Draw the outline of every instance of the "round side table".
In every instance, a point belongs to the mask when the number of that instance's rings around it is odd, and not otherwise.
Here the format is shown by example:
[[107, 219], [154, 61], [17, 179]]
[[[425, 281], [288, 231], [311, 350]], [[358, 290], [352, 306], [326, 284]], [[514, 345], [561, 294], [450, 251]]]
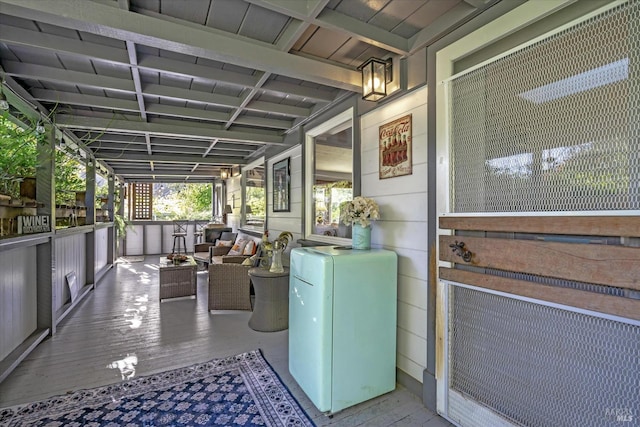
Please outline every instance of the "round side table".
[[289, 269], [285, 267], [284, 273], [273, 273], [266, 269], [257, 267], [259, 268], [251, 268], [248, 273], [251, 278], [254, 288], [255, 296], [253, 312], [248, 324], [253, 330], [264, 332], [272, 332], [288, 329], [289, 295]]

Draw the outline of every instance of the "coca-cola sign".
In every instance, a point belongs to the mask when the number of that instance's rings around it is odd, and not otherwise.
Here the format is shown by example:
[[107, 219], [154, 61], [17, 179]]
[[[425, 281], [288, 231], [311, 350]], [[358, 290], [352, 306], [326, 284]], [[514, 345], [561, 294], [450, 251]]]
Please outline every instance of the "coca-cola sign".
[[379, 178], [382, 179], [399, 176], [412, 174], [412, 116], [408, 115], [383, 125], [379, 127]]

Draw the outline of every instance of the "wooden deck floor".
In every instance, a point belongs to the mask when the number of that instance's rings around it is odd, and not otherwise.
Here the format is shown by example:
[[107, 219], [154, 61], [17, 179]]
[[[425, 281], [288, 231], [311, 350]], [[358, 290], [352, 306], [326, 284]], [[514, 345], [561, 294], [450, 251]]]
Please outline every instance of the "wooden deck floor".
[[207, 277], [205, 272], [198, 272], [198, 298], [158, 301], [158, 280], [157, 257], [147, 257], [145, 262], [116, 265], [78, 307], [58, 325], [58, 334], [39, 345], [0, 386], [0, 408], [62, 394], [69, 391], [114, 383], [125, 380], [130, 375], [143, 376], [216, 358], [224, 357], [259, 348], [317, 425], [354, 426], [421, 426], [434, 427], [451, 426], [449, 422], [426, 409], [418, 398], [399, 385], [395, 391], [347, 409], [329, 418], [316, 409], [288, 372], [288, 331], [264, 333], [254, 331], [247, 326], [250, 312], [230, 311], [207, 312]]

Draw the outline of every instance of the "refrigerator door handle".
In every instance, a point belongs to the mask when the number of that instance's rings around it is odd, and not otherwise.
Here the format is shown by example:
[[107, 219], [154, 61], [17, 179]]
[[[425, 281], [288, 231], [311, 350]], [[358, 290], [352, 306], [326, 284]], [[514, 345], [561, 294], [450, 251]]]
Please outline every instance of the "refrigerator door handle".
[[294, 275], [294, 278], [297, 280], [310, 286], [314, 286], [314, 284], [309, 282], [297, 275]]

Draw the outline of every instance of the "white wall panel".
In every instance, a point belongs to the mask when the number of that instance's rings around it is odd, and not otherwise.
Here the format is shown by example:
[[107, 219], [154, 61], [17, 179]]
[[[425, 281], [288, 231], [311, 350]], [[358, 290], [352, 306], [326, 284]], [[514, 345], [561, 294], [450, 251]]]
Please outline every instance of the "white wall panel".
[[[240, 225], [240, 220], [242, 197], [241, 181], [241, 176], [236, 176], [226, 180], [226, 194], [227, 200], [226, 204], [230, 205], [232, 207], [233, 213], [228, 215], [228, 219], [227, 224], [231, 226], [235, 232]], [[237, 220], [233, 225], [229, 223], [230, 217], [235, 216]]]
[[302, 220], [297, 218], [293, 219], [285, 218], [269, 218], [269, 232], [270, 238], [276, 237], [282, 231], [291, 231], [294, 236], [294, 240], [298, 239], [302, 237], [302, 233], [295, 231], [290, 230], [300, 230], [302, 227]]
[[144, 225], [144, 240], [145, 254], [159, 254], [163, 252], [162, 244], [163, 236], [162, 231], [163, 227], [160, 223], [156, 225]]
[[[373, 196], [383, 210], [384, 214], [383, 221], [406, 221], [425, 222], [424, 214], [427, 208], [427, 192], [422, 192], [412, 193], [410, 198], [404, 194], [382, 195], [377, 195]], [[397, 193], [400, 193], [400, 188]]]
[[100, 271], [103, 268], [107, 265], [108, 247], [108, 235], [112, 228], [111, 227], [107, 228], [101, 228], [95, 230], [95, 258], [94, 267], [96, 272]]
[[144, 226], [139, 224], [135, 224], [127, 228], [126, 240], [125, 253], [127, 255], [143, 255], [144, 253], [143, 243], [144, 235]]
[[241, 218], [240, 214], [228, 214], [227, 219], [227, 226], [232, 228], [233, 232], [238, 232], [238, 230], [241, 226]]
[[187, 252], [194, 252], [194, 246], [195, 238], [194, 234], [195, 230], [195, 224], [191, 223], [189, 223], [187, 227], [187, 233], [186, 240], [187, 248]]
[[378, 173], [365, 175], [362, 176], [362, 195], [371, 196], [402, 194], [407, 196], [407, 200], [416, 193], [426, 192], [427, 167], [426, 163], [416, 165], [414, 163], [412, 175], [408, 175], [380, 180]]
[[37, 327], [36, 270], [35, 266], [36, 251], [35, 247], [20, 248], [8, 251], [0, 252], [0, 361], [4, 358], [27, 338]]
[[399, 301], [398, 302], [398, 327], [411, 332], [420, 337], [426, 340], [426, 324], [427, 322], [426, 311], [414, 305]]
[[398, 254], [398, 269], [400, 277], [404, 275], [421, 280], [423, 285], [426, 289], [427, 284], [426, 282], [428, 278], [428, 264], [426, 258], [426, 251], [401, 248], [390, 248]]
[[[372, 229], [372, 245], [395, 251], [398, 255], [398, 314], [397, 367], [422, 383], [422, 373], [426, 365], [427, 287], [428, 271], [427, 248], [427, 146], [427, 88], [422, 88], [396, 101], [375, 110], [361, 117], [361, 195], [374, 198], [380, 206], [381, 220], [374, 222]], [[412, 175], [383, 179], [379, 179], [379, 163], [378, 140], [379, 126], [407, 115], [412, 114]]]
[[87, 284], [86, 279], [86, 233], [55, 237], [55, 253], [54, 258], [55, 264], [53, 290], [53, 297], [54, 311], [62, 308], [70, 299], [70, 294], [65, 276], [71, 272], [75, 272], [78, 285], [82, 287]]
[[398, 368], [414, 378], [422, 377], [422, 374], [424, 369], [421, 364], [416, 363], [408, 358], [398, 353], [397, 358], [397, 368]]
[[424, 285], [424, 281], [416, 278], [405, 275], [400, 275], [398, 279], [398, 301], [415, 306], [423, 310], [426, 310], [428, 294], [427, 289]]
[[383, 242], [385, 248], [394, 248], [412, 249], [417, 251], [426, 252], [425, 242], [427, 230], [427, 225], [425, 221], [420, 222], [416, 221], [406, 221], [397, 220], [393, 221], [376, 221], [372, 227], [372, 242], [377, 243]]
[[[426, 340], [398, 326], [397, 333], [397, 347], [402, 349], [401, 356], [405, 358], [419, 366], [420, 366], [419, 372], [420, 382], [422, 382], [423, 360], [426, 360]], [[412, 376], [417, 379], [413, 374]]]
[[[286, 253], [290, 252], [291, 248], [299, 246], [295, 241], [302, 238], [303, 222], [302, 201], [304, 192], [302, 186], [302, 146], [297, 146], [272, 158], [267, 161], [267, 198], [268, 220], [268, 227], [270, 239], [276, 237], [283, 231], [288, 231], [292, 233], [294, 237], [287, 248]], [[287, 158], [290, 158], [289, 166], [290, 168], [290, 212], [273, 212], [273, 187], [272, 176], [273, 164]]]
[[[423, 87], [399, 99], [369, 113], [361, 116], [361, 124], [363, 131], [374, 127], [376, 130], [380, 125], [401, 117], [416, 109], [423, 108], [427, 105], [427, 88]], [[422, 121], [426, 124], [426, 110], [424, 111], [425, 116], [413, 117], [413, 121]], [[377, 130], [376, 132], [376, 142], [377, 140]]]

